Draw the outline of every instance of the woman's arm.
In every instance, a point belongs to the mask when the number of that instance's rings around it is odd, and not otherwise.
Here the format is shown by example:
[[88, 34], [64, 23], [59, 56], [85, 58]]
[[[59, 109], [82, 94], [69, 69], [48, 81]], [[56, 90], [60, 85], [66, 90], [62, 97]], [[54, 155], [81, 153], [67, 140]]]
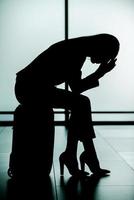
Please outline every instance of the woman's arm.
[[115, 58], [113, 59], [109, 59], [111, 60], [107, 63], [101, 63], [99, 67], [94, 74], [94, 77], [95, 75], [97, 79], [99, 79], [105, 75], [107, 73], [113, 69], [116, 65], [115, 63], [117, 59]]
[[116, 64], [115, 63], [117, 59], [111, 59], [110, 62], [106, 63], [104, 63], [100, 64], [99, 68], [93, 73], [83, 79], [81, 79], [81, 76], [77, 76], [73, 79], [70, 82], [69, 80], [69, 85], [73, 93], [74, 92], [81, 93], [92, 88], [99, 86], [99, 79], [114, 68]]
[[99, 84], [99, 82], [94, 75], [94, 73], [90, 75], [83, 79], [81, 79], [81, 76], [77, 77], [79, 76], [75, 76], [75, 78], [74, 78], [68, 82], [69, 85], [72, 91], [73, 92], [77, 93], [81, 93], [87, 90], [98, 86]]

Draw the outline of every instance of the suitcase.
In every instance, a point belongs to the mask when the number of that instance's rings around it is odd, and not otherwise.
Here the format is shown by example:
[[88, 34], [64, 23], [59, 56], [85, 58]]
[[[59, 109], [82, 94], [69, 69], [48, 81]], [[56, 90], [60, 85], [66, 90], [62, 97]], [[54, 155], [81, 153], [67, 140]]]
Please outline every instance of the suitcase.
[[10, 155], [8, 173], [9, 177], [17, 179], [27, 177], [41, 177], [44, 175], [49, 175], [51, 171], [53, 159], [54, 139], [54, 116], [53, 109], [47, 108], [43, 110], [37, 110], [37, 111], [30, 108], [27, 108], [21, 105], [19, 105], [16, 109], [14, 113], [13, 135], [12, 140], [12, 147]]

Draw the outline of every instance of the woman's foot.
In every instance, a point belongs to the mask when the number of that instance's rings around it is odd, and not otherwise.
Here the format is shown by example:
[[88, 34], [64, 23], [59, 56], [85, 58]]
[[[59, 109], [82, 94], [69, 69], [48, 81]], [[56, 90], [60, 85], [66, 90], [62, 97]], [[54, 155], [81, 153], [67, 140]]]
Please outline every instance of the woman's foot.
[[78, 164], [77, 159], [75, 156], [73, 156], [65, 151], [65, 152], [62, 153], [59, 158], [60, 168], [60, 173], [62, 177], [64, 174], [64, 166], [66, 166], [69, 172], [72, 176], [85, 176], [89, 174], [88, 172], [83, 171], [78, 168]]
[[96, 157], [95, 155], [93, 158], [93, 154], [91, 157], [85, 150], [80, 156], [80, 162], [81, 170], [84, 171], [85, 171], [85, 164], [89, 167], [90, 171], [96, 176], [100, 176], [99, 177], [108, 175], [110, 172], [110, 170], [105, 169], [101, 169], [97, 158]]
[[93, 176], [94, 175], [98, 177], [101, 177], [109, 175], [110, 171], [111, 170], [103, 169], [99, 168], [101, 169], [96, 170], [98, 171], [93, 172]]

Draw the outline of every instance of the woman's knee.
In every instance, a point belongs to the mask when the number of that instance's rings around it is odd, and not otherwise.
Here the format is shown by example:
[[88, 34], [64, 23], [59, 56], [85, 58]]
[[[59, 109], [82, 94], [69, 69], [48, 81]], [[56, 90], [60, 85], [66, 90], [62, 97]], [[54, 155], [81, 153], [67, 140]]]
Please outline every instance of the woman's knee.
[[91, 111], [91, 107], [90, 100], [87, 96], [80, 94], [82, 95], [79, 95], [73, 104], [72, 109], [73, 112], [75, 113], [79, 113], [83, 114], [83, 112], [85, 116], [87, 114], [85, 113], [90, 113]]
[[80, 106], [84, 108], [89, 108], [87, 109], [91, 108], [91, 104], [90, 100], [87, 96], [83, 95], [80, 95]]

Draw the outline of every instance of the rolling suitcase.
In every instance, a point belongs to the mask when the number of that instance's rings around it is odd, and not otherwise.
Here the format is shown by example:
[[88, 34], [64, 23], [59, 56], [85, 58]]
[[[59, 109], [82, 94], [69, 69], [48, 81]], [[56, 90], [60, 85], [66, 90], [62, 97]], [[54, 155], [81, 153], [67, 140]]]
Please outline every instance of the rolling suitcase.
[[49, 175], [51, 171], [53, 159], [54, 139], [54, 116], [53, 109], [46, 109], [41, 113], [37, 111], [33, 111], [32, 109], [19, 105], [16, 109], [14, 113], [13, 137], [12, 140], [12, 149], [10, 154], [8, 174], [11, 178], [15, 178], [34, 177], [38, 177], [44, 175]]

